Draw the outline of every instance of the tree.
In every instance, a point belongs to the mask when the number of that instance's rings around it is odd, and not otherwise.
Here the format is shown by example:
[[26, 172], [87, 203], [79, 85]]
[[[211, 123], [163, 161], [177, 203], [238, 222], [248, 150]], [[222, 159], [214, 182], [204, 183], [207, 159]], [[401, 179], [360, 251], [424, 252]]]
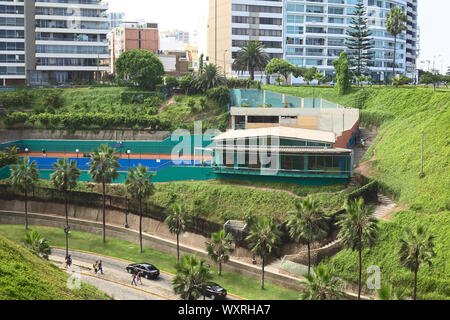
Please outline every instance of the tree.
[[174, 76], [168, 76], [164, 78], [164, 83], [166, 86], [169, 92], [172, 93], [173, 89], [177, 88], [179, 85], [179, 83], [176, 77]]
[[32, 190], [34, 186], [37, 182], [39, 177], [38, 171], [36, 167], [36, 161], [30, 162], [28, 155], [23, 159], [18, 159], [17, 164], [11, 167], [11, 173], [10, 180], [12, 185], [24, 193], [25, 197], [25, 228], [28, 229], [28, 193]]
[[262, 258], [262, 268], [261, 289], [264, 289], [264, 270], [266, 258], [267, 258], [274, 248], [278, 246], [281, 242], [281, 233], [278, 229], [274, 223], [272, 219], [264, 217], [259, 219], [255, 224], [251, 226], [251, 230], [250, 234], [246, 239], [249, 243], [249, 247], [254, 254]]
[[412, 82], [413, 80], [404, 75], [399, 75], [401, 76], [394, 77], [392, 81], [394, 86], [397, 88], [402, 85], [408, 84]]
[[242, 47], [237, 53], [236, 58], [233, 63], [233, 69], [243, 72], [249, 71], [250, 75], [250, 79], [253, 81], [255, 77], [255, 71], [265, 70], [264, 69], [269, 62], [269, 58], [268, 54], [264, 50], [264, 45], [259, 41], [248, 41], [246, 46]]
[[326, 77], [323, 73], [319, 72], [316, 72], [314, 76], [314, 79], [318, 81], [318, 85], [319, 85], [324, 82], [326, 81]]
[[316, 78], [318, 71], [316, 67], [312, 67], [307, 69], [306, 70], [303, 74], [303, 78], [305, 82], [306, 81], [308, 85], [312, 81]]
[[76, 163], [73, 159], [69, 164], [67, 157], [63, 159], [59, 159], [56, 163], [53, 164], [54, 171], [51, 175], [50, 178], [52, 182], [56, 189], [64, 193], [65, 205], [66, 225], [69, 226], [68, 215], [68, 201], [67, 197], [68, 195], [68, 191], [75, 188], [77, 184], [77, 181], [80, 176], [80, 170], [76, 167]]
[[386, 20], [386, 29], [394, 38], [394, 45], [393, 68], [393, 77], [395, 77], [396, 59], [397, 41], [397, 37], [405, 30], [407, 30], [406, 23], [408, 21], [406, 13], [399, 7], [393, 7], [387, 15]]
[[209, 64], [204, 67], [202, 72], [197, 74], [193, 79], [192, 83], [195, 89], [204, 92], [209, 89], [221, 86], [226, 84], [226, 79], [221, 74], [218, 67], [214, 64]]
[[206, 249], [209, 256], [213, 261], [219, 264], [219, 268], [218, 275], [221, 276], [222, 270], [222, 263], [225, 263], [229, 261], [229, 254], [235, 250], [232, 246], [233, 241], [233, 237], [231, 233], [227, 233], [229, 234], [225, 235], [225, 230], [221, 230], [212, 234], [211, 242], [206, 242]]
[[359, 200], [347, 201], [344, 207], [347, 214], [343, 215], [337, 225], [341, 228], [337, 238], [341, 239], [345, 247], [349, 248], [353, 251], [358, 251], [359, 257], [358, 289], [358, 300], [360, 299], [362, 284], [361, 280], [362, 274], [362, 250], [366, 247], [371, 247], [376, 243], [378, 228], [376, 219], [372, 218], [373, 211], [373, 207], [366, 207], [362, 198], [357, 199]]
[[5, 166], [17, 163], [18, 157], [18, 150], [17, 146], [13, 146], [9, 148], [6, 148], [4, 152], [0, 152], [0, 168], [2, 168]]
[[41, 256], [45, 259], [49, 260], [48, 259], [48, 257], [51, 253], [51, 249], [47, 239], [43, 238], [40, 233], [34, 230], [30, 231], [32, 232], [27, 232], [25, 236], [24, 242], [25, 246], [32, 250], [36, 255]]
[[333, 63], [336, 73], [336, 87], [339, 92], [339, 94], [343, 95], [347, 93], [349, 90], [351, 86], [351, 82], [348, 64], [348, 58], [347, 54], [344, 50], [338, 59], [334, 60]]
[[287, 223], [287, 226], [289, 230], [289, 234], [292, 239], [298, 242], [304, 239], [307, 243], [308, 257], [308, 275], [310, 275], [311, 262], [310, 247], [311, 243], [325, 237], [327, 234], [328, 229], [327, 222], [327, 218], [323, 213], [319, 207], [319, 203], [309, 197], [301, 201], [295, 203], [296, 211], [289, 212], [290, 216]]
[[109, 148], [107, 144], [102, 144], [99, 150], [96, 148], [90, 156], [92, 160], [87, 164], [90, 166], [89, 173], [92, 177], [93, 181], [102, 184], [103, 210], [103, 242], [106, 242], [106, 222], [105, 218], [106, 206], [106, 185], [111, 183], [114, 180], [118, 178], [118, 174], [117, 170], [120, 166], [118, 162], [118, 157], [114, 156], [115, 148]]
[[334, 276], [332, 269], [327, 268], [323, 265], [319, 265], [318, 267], [313, 268], [315, 274], [307, 274], [306, 279], [299, 282], [306, 287], [301, 296], [301, 300], [338, 300], [346, 296], [343, 290], [343, 283], [339, 279]]
[[162, 77], [164, 74], [164, 68], [162, 63], [157, 56], [148, 50], [132, 49], [133, 50], [126, 51], [120, 55], [116, 62], [116, 70], [118, 78], [125, 80], [129, 80], [133, 84], [146, 89], [153, 90], [155, 89], [157, 85], [162, 83]]
[[170, 212], [165, 220], [170, 232], [176, 234], [177, 242], [177, 263], [179, 263], [179, 235], [183, 233], [191, 222], [191, 218], [188, 212], [184, 206], [177, 203], [174, 203]]
[[206, 284], [212, 277], [212, 276], [209, 270], [205, 265], [205, 260], [203, 259], [199, 261], [196, 255], [188, 256], [190, 255], [185, 255], [181, 260], [179, 264], [176, 265], [176, 275], [172, 282], [173, 289], [175, 293], [181, 295], [181, 298], [185, 300], [197, 300], [205, 291]]
[[370, 50], [374, 48], [373, 38], [371, 38], [372, 33], [368, 27], [368, 20], [366, 16], [365, 6], [362, 0], [358, 0], [355, 6], [355, 10], [351, 22], [352, 26], [346, 30], [347, 36], [346, 45], [349, 50], [349, 57], [350, 66], [355, 69], [354, 75], [358, 77], [365, 74], [369, 63], [373, 58], [374, 54]]
[[406, 268], [414, 273], [414, 290], [413, 299], [416, 300], [417, 294], [417, 277], [420, 266], [426, 263], [430, 266], [432, 265], [431, 259], [437, 255], [434, 251], [434, 236], [427, 233], [427, 230], [421, 225], [417, 225], [414, 230], [407, 228], [404, 235], [400, 240], [400, 247], [398, 252], [400, 263]]
[[403, 288], [395, 288], [391, 285], [386, 285], [377, 290], [377, 293], [379, 300], [405, 300], [405, 289]]
[[139, 216], [140, 214], [139, 223], [140, 252], [142, 253], [142, 219], [143, 217], [142, 202], [150, 196], [154, 194], [154, 187], [151, 181], [153, 175], [148, 173], [148, 168], [143, 166], [141, 164], [133, 169], [129, 168], [127, 177], [125, 181], [125, 185], [128, 193], [132, 199], [137, 200], [139, 207]]
[[432, 84], [435, 90], [438, 85], [439, 85], [440, 79], [439, 75], [431, 73], [432, 72], [425, 72], [420, 78], [420, 83], [430, 85], [428, 84]]
[[267, 65], [265, 69], [265, 72], [267, 75], [280, 74], [284, 77], [286, 83], [288, 81], [289, 75], [296, 71], [296, 67], [294, 65], [287, 61], [283, 59], [279, 59], [275, 58], [270, 61]]

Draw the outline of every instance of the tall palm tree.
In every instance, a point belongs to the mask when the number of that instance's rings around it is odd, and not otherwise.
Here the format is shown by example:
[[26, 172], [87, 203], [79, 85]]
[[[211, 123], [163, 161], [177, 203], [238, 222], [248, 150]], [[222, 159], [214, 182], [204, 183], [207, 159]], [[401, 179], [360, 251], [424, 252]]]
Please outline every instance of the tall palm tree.
[[290, 237], [296, 241], [304, 240], [307, 242], [308, 258], [308, 275], [310, 275], [311, 261], [310, 246], [313, 242], [325, 237], [328, 231], [327, 218], [320, 209], [317, 201], [307, 197], [306, 199], [295, 203], [296, 210], [288, 213], [292, 215], [288, 219], [287, 225]]
[[405, 289], [403, 288], [395, 288], [391, 285], [386, 285], [377, 290], [377, 293], [379, 300], [405, 300]]
[[358, 300], [360, 299], [362, 283], [361, 284], [362, 270], [362, 252], [363, 248], [372, 246], [376, 243], [378, 227], [376, 219], [372, 218], [373, 211], [373, 207], [366, 207], [362, 198], [358, 198], [360, 199], [349, 202], [347, 201], [344, 207], [346, 211], [346, 213], [338, 223], [341, 229], [338, 235], [338, 238], [342, 239], [344, 246], [358, 252], [359, 256], [358, 290]]
[[17, 164], [11, 167], [11, 173], [10, 180], [12, 185], [24, 193], [25, 197], [25, 228], [28, 229], [28, 192], [30, 192], [38, 181], [39, 175], [36, 165], [36, 161], [30, 162], [28, 155], [23, 159], [18, 159]]
[[306, 287], [302, 293], [300, 299], [303, 300], [338, 300], [344, 297], [346, 295], [343, 291], [343, 285], [342, 281], [335, 277], [332, 270], [323, 266], [322, 264], [317, 267], [313, 268], [314, 272], [314, 275], [308, 274], [306, 277], [306, 279], [299, 282]]
[[196, 254], [191, 256], [185, 254], [180, 263], [176, 265], [176, 275], [172, 282], [173, 289], [175, 293], [181, 295], [181, 298], [185, 300], [196, 300], [204, 293], [206, 284], [212, 277], [212, 276], [209, 270], [205, 265], [205, 259], [198, 260]]
[[246, 46], [242, 47], [237, 53], [236, 58], [233, 63], [233, 68], [241, 72], [249, 71], [251, 80], [254, 80], [255, 76], [255, 71], [260, 70], [264, 70], [270, 59], [268, 54], [264, 50], [264, 45], [259, 41], [248, 41]]
[[264, 270], [266, 258], [267, 258], [274, 248], [278, 246], [281, 242], [281, 233], [278, 229], [273, 220], [265, 217], [259, 219], [253, 226], [252, 224], [250, 235], [246, 239], [249, 243], [250, 248], [252, 252], [262, 258], [262, 268], [261, 289], [264, 289]]
[[418, 225], [415, 230], [407, 229], [403, 238], [400, 239], [399, 258], [401, 264], [406, 268], [414, 272], [414, 290], [413, 299], [416, 300], [417, 294], [417, 276], [420, 265], [427, 263], [431, 266], [432, 264], [431, 259], [437, 255], [434, 251], [434, 236], [429, 234], [422, 225]]
[[102, 184], [103, 208], [103, 242], [106, 242], [106, 222], [105, 218], [106, 204], [106, 185], [109, 184], [119, 176], [117, 170], [120, 166], [118, 162], [118, 157], [114, 156], [115, 148], [109, 148], [106, 144], [102, 144], [100, 149], [95, 149], [91, 154], [91, 161], [87, 164], [90, 166], [89, 173], [94, 181]]
[[64, 193], [65, 201], [65, 207], [66, 225], [69, 226], [68, 215], [68, 202], [67, 195], [68, 191], [76, 187], [78, 178], [80, 177], [80, 171], [77, 167], [75, 161], [73, 160], [69, 163], [67, 158], [62, 159], [58, 159], [57, 163], [52, 164], [55, 171], [51, 174], [50, 178], [54, 185], [56, 189]]
[[386, 28], [389, 33], [394, 36], [394, 46], [393, 69], [393, 79], [395, 76], [396, 61], [397, 37], [405, 30], [407, 30], [406, 24], [408, 20], [405, 12], [399, 7], [393, 7], [387, 15], [386, 20]]
[[209, 256], [213, 261], [219, 264], [219, 268], [218, 275], [221, 276], [222, 270], [222, 263], [225, 263], [229, 261], [229, 254], [235, 250], [232, 246], [233, 240], [234, 242], [231, 232], [226, 235], [224, 230], [220, 230], [219, 232], [213, 233], [211, 238], [211, 242], [206, 242], [206, 249]]
[[181, 205], [177, 203], [174, 203], [171, 210], [165, 220], [170, 232], [176, 234], [177, 242], [177, 263], [179, 263], [179, 235], [185, 231], [191, 222], [191, 218], [189, 214], [184, 205]]
[[140, 164], [133, 169], [129, 168], [127, 177], [125, 181], [126, 188], [131, 198], [137, 200], [139, 207], [139, 211], [140, 217], [139, 222], [140, 252], [142, 253], [143, 250], [142, 245], [142, 202], [150, 196], [154, 194], [154, 187], [151, 181], [153, 175], [148, 173], [148, 169]]
[[209, 89], [217, 87], [226, 84], [226, 80], [224, 76], [220, 73], [218, 65], [213, 64], [208, 64], [203, 67], [203, 71], [195, 76], [193, 80], [193, 85], [197, 90], [201, 91], [205, 91]]

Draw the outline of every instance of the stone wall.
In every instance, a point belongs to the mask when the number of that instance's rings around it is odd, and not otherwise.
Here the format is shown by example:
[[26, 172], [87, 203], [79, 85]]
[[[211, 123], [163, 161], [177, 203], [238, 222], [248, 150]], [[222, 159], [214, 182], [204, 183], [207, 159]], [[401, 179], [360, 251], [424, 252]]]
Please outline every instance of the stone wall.
[[125, 141], [129, 140], [160, 141], [167, 139], [170, 135], [170, 131], [157, 131], [149, 133], [148, 131], [122, 130], [102, 130], [97, 133], [93, 131], [85, 130], [80, 130], [73, 133], [69, 133], [63, 130], [54, 130], [20, 129], [10, 129], [6, 130], [0, 130], [0, 143], [26, 139], [31, 140], [47, 139], [58, 140], [102, 140]]

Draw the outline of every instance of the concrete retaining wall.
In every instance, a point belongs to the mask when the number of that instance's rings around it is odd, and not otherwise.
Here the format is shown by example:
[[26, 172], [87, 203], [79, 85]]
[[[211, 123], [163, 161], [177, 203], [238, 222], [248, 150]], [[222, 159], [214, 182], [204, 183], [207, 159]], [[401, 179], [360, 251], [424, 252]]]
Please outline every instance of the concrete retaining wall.
[[[39, 225], [53, 227], [62, 229], [65, 224], [65, 217], [45, 214], [29, 213], [28, 217], [30, 225]], [[176, 255], [176, 242], [164, 239], [144, 233], [143, 236], [143, 245], [161, 251], [171, 254]], [[223, 269], [258, 279], [262, 276], [260, 267], [241, 263], [232, 259], [229, 262], [223, 265]], [[266, 270], [265, 275], [265, 280], [276, 285], [295, 290], [302, 290], [298, 279], [279, 274]], [[106, 233], [107, 237], [112, 237], [136, 243], [139, 243], [139, 233], [134, 230], [127, 229], [123, 227], [106, 224]], [[78, 218], [72, 218], [68, 220], [73, 231], [74, 230], [97, 234], [102, 234], [102, 223], [100, 222], [83, 220]], [[9, 210], [0, 212], [0, 224], [24, 224], [24, 213]], [[190, 254], [197, 253], [198, 257], [208, 259], [207, 254], [200, 250], [184, 245], [180, 245], [180, 254]]]
[[21, 140], [38, 140], [36, 139], [51, 140], [110, 140], [117, 141], [136, 140], [161, 141], [170, 137], [170, 131], [159, 131], [150, 133], [147, 131], [123, 130], [102, 130], [97, 133], [91, 131], [79, 130], [72, 134], [70, 134], [63, 130], [54, 130], [56, 131], [48, 130], [26, 129], [10, 129], [6, 130], [0, 130], [0, 143]]

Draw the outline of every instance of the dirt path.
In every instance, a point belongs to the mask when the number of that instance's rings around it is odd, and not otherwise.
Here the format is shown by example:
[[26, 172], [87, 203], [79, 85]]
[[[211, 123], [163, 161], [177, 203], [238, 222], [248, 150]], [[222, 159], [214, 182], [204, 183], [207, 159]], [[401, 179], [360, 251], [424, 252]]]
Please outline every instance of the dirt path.
[[172, 104], [175, 104], [176, 103], [175, 98], [177, 96], [181, 96], [179, 95], [173, 95], [170, 99], [164, 102], [160, 107], [158, 111], [159, 114], [163, 112], [166, 107]]

